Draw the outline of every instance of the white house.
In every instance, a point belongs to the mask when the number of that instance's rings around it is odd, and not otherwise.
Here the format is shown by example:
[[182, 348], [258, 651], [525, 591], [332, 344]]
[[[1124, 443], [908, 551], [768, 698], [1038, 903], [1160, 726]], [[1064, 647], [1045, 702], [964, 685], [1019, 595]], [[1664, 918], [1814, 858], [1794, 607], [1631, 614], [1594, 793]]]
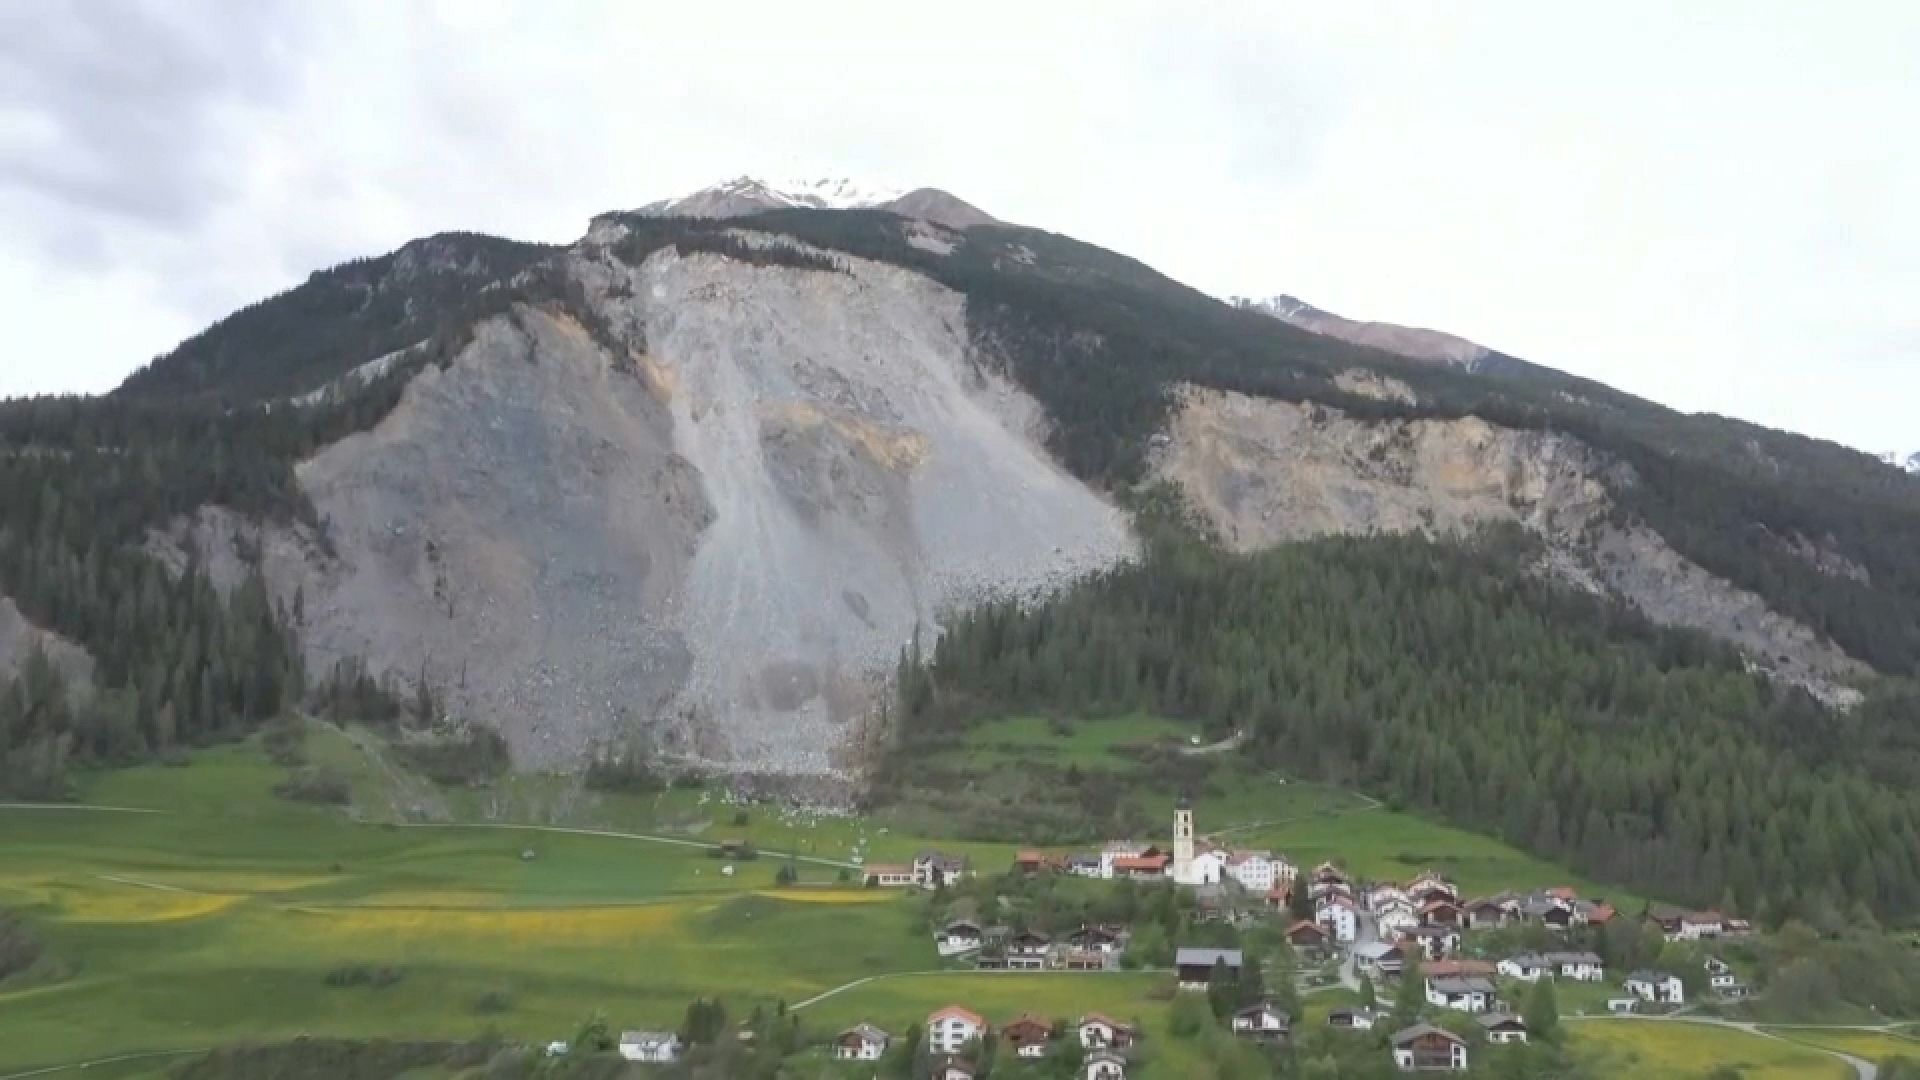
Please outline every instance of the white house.
[[1604, 963], [1598, 955], [1590, 951], [1548, 952], [1544, 957], [1556, 977], [1583, 982], [1600, 982], [1604, 976]]
[[1133, 1028], [1129, 1025], [1100, 1014], [1089, 1014], [1078, 1021], [1075, 1026], [1082, 1047], [1086, 1049], [1121, 1048], [1131, 1045], [1134, 1037]]
[[985, 1037], [988, 1029], [986, 1019], [958, 1005], [949, 1005], [930, 1014], [926, 1026], [926, 1040], [929, 1051], [934, 1054], [956, 1054], [967, 1042]]
[[919, 884], [919, 879], [912, 864], [886, 864], [874, 863], [866, 865], [863, 869], [863, 876], [866, 884], [881, 887], [909, 887]]
[[670, 1032], [640, 1031], [627, 1031], [622, 1034], [618, 1048], [620, 1056], [629, 1061], [652, 1063], [672, 1063], [678, 1060], [683, 1047], [677, 1034]]
[[570, 1044], [564, 1041], [556, 1040], [548, 1043], [545, 1049], [545, 1057], [554, 1058], [566, 1056], [570, 1051]]
[[1660, 972], [1636, 971], [1624, 981], [1624, 989], [1645, 1001], [1657, 1004], [1679, 1005], [1684, 1003], [1684, 990], [1682, 981], [1678, 976]]
[[1239, 851], [1228, 856], [1225, 866], [1225, 874], [1248, 891], [1263, 895], [1271, 890], [1276, 884], [1276, 872], [1275, 861], [1267, 851]]
[[1477, 1022], [1485, 1029], [1488, 1042], [1496, 1044], [1523, 1043], [1527, 1042], [1527, 1030], [1523, 1019], [1509, 1013], [1490, 1013], [1476, 1018]]
[[1357, 945], [1354, 950], [1355, 960], [1362, 969], [1388, 976], [1397, 976], [1405, 968], [1405, 951], [1398, 945], [1382, 939]]
[[1738, 985], [1737, 976], [1730, 972], [1709, 975], [1709, 986], [1717, 991], [1726, 991]]
[[1457, 903], [1459, 899], [1459, 890], [1453, 883], [1432, 872], [1424, 872], [1409, 883], [1405, 891], [1409, 898], [1418, 903], [1426, 903], [1438, 897]]
[[1376, 925], [1379, 936], [1383, 938], [1397, 938], [1407, 935], [1419, 927], [1420, 920], [1410, 907], [1392, 907], [1386, 912], [1376, 916]]
[[1395, 1066], [1402, 1071], [1465, 1071], [1468, 1066], [1467, 1043], [1457, 1035], [1429, 1024], [1420, 1023], [1396, 1033], [1391, 1040]]
[[1481, 976], [1439, 976], [1426, 979], [1426, 1001], [1434, 1006], [1472, 1013], [1484, 1012], [1491, 1008], [1497, 996], [1497, 989], [1491, 981]]
[[936, 934], [936, 946], [938, 954], [943, 957], [951, 956], [979, 949], [982, 945], [982, 931], [978, 924], [967, 920], [957, 920], [950, 923]]
[[840, 1060], [875, 1061], [883, 1056], [890, 1040], [887, 1033], [869, 1023], [862, 1023], [841, 1033], [836, 1039], [834, 1054]]
[[940, 887], [953, 887], [968, 873], [967, 861], [963, 857], [947, 855], [937, 851], [925, 851], [918, 855], [914, 864], [915, 879], [922, 888], [930, 890]]
[[1232, 1018], [1232, 1029], [1235, 1034], [1249, 1037], [1273, 1039], [1285, 1039], [1290, 1033], [1290, 1019], [1287, 1013], [1266, 1003], [1261, 1003], [1237, 1011]]
[[1125, 1080], [1126, 1063], [1124, 1058], [1109, 1050], [1101, 1049], [1090, 1052], [1083, 1061], [1081, 1080]]
[[1551, 974], [1548, 960], [1542, 955], [1535, 953], [1522, 953], [1500, 960], [1497, 965], [1497, 970], [1500, 976], [1532, 982]]
[[1316, 909], [1316, 919], [1336, 942], [1342, 944], [1350, 944], [1357, 938], [1358, 920], [1356, 907], [1352, 900], [1342, 895], [1331, 894], [1321, 898]]
[[1702, 913], [1687, 913], [1681, 917], [1677, 936], [1679, 940], [1697, 940], [1720, 937], [1725, 931], [1725, 919], [1718, 912], [1704, 912]]

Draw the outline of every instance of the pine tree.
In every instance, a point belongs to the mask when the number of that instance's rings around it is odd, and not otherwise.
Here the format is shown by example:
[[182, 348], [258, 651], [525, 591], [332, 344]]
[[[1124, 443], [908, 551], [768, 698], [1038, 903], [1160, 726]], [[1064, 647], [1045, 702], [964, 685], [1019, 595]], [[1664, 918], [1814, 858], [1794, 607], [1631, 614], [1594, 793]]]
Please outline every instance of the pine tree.
[[1556, 1041], [1559, 1035], [1559, 1014], [1554, 980], [1550, 977], [1537, 979], [1531, 988], [1524, 1010], [1523, 1018], [1530, 1038], [1545, 1041]]

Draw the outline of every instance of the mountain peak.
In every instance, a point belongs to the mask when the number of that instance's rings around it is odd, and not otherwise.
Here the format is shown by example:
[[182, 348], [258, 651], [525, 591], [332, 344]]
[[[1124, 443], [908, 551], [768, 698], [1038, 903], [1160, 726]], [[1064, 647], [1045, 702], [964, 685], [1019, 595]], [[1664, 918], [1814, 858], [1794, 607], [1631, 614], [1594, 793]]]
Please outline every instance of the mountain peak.
[[725, 218], [781, 209], [879, 209], [959, 229], [982, 224], [998, 224], [995, 218], [949, 193], [933, 188], [920, 188], [909, 191], [871, 185], [844, 176], [772, 181], [745, 174], [707, 186], [692, 193], [648, 203], [636, 212], [644, 215]]

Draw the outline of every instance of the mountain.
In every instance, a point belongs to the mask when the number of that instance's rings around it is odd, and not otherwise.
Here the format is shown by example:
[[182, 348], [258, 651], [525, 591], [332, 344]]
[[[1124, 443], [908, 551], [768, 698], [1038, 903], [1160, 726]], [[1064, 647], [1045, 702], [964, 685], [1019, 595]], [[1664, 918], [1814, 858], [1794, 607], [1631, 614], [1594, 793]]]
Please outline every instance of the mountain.
[[1725, 418], [1683, 415], [1586, 380], [1485, 352], [1464, 362], [1415, 359], [1215, 301], [1129, 258], [1051, 233], [975, 219], [951, 226], [888, 208], [950, 213], [961, 201], [930, 189], [893, 198], [840, 183], [786, 189], [744, 180], [594, 220], [576, 243], [556, 247], [450, 232], [331, 269], [217, 323], [135, 374], [112, 396], [0, 405], [0, 586], [32, 624], [94, 654], [100, 680], [135, 717], [82, 717], [90, 761], [248, 729], [306, 685], [328, 701], [450, 729], [498, 729], [522, 767], [565, 767], [638, 741], [680, 761], [812, 777], [857, 773], [887, 722], [888, 685], [903, 655], [931, 648], [954, 617], [999, 598], [1031, 603], [1134, 559], [1169, 494], [1223, 551], [1248, 556], [1316, 537], [1408, 532], [1457, 541], [1491, 525], [1527, 530], [1539, 547], [1514, 573], [1560, 582], [1661, 624], [1698, 630], [1739, 648], [1753, 669], [1839, 706], [1859, 702], [1876, 675], [1920, 671], [1920, 484], [1861, 453]]
[[771, 183], [749, 176], [742, 176], [715, 184], [687, 195], [660, 200], [641, 207], [636, 213], [651, 216], [679, 216], [727, 218], [780, 209], [878, 209], [956, 229], [999, 223], [990, 215], [946, 192], [928, 187], [905, 192], [866, 186], [844, 177]]
[[1889, 465], [1904, 469], [1909, 473], [1920, 475], [1920, 451], [1903, 455], [1897, 452], [1883, 452], [1879, 456], [1882, 461]]

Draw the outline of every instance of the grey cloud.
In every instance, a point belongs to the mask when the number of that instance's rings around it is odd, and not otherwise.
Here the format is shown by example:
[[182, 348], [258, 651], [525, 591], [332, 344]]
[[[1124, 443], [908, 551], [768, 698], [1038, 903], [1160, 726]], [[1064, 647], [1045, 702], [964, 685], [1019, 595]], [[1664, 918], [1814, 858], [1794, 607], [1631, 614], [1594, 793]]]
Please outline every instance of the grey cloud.
[[14, 188], [89, 217], [177, 229], [192, 226], [232, 193], [239, 179], [225, 167], [223, 117], [229, 110], [274, 101], [292, 80], [289, 43], [298, 30], [288, 5], [278, 0], [222, 4], [161, 4], [130, 0], [72, 0], [64, 3], [0, 4], [0, 102], [0, 190]]

